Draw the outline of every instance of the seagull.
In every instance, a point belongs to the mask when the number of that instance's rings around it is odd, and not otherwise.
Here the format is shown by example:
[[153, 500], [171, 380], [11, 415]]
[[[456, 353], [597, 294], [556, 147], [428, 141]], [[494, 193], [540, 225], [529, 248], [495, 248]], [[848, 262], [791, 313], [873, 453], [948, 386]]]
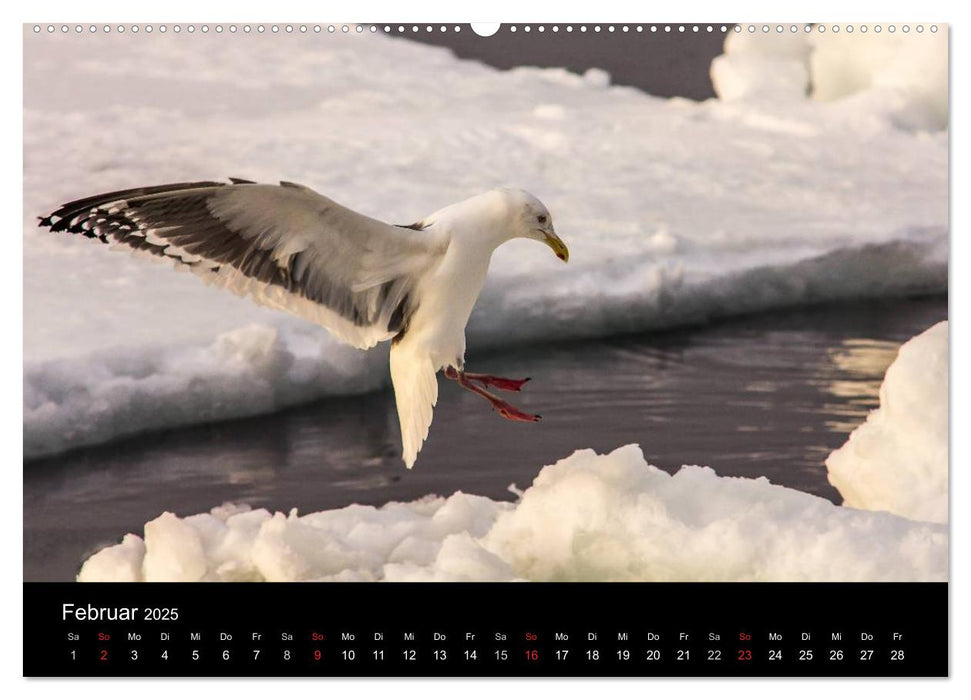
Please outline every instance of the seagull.
[[390, 340], [390, 369], [400, 427], [403, 463], [411, 470], [428, 435], [438, 395], [437, 372], [488, 401], [501, 418], [534, 423], [542, 417], [521, 411], [489, 390], [519, 392], [527, 381], [465, 371], [465, 328], [486, 279], [491, 257], [498, 246], [517, 237], [543, 242], [565, 263], [570, 255], [567, 247], [554, 231], [551, 214], [541, 201], [523, 189], [497, 188], [446, 207], [410, 225], [390, 225], [347, 208], [305, 186], [283, 181], [276, 186], [230, 177], [229, 182], [209, 181], [177, 183], [112, 192], [72, 201], [39, 221], [53, 232], [71, 232], [160, 260], [170, 260], [212, 284], [271, 308], [282, 310], [322, 326], [343, 342], [364, 350]]

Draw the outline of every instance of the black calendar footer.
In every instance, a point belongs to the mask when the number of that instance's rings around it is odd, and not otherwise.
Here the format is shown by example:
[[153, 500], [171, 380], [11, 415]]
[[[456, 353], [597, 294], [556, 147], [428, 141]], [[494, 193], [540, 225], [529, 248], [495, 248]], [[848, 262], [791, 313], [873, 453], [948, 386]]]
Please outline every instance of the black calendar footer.
[[641, 676], [947, 676], [948, 601], [946, 583], [610, 583], [462, 583], [116, 584], [24, 583], [25, 676], [47, 676]]

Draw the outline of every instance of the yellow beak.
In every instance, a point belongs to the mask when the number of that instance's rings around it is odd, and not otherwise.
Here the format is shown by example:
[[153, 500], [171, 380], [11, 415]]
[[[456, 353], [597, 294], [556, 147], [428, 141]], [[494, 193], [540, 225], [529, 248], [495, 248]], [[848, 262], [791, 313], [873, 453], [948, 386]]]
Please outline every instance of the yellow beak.
[[568, 262], [569, 258], [569, 251], [565, 243], [551, 230], [549, 231], [544, 231], [545, 238], [545, 242], [553, 251], [558, 258], [564, 262]]

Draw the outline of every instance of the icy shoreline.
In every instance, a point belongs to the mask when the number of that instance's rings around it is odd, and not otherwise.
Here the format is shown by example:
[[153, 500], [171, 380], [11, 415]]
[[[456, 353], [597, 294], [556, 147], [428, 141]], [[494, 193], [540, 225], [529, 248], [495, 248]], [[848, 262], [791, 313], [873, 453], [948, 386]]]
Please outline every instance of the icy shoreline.
[[628, 445], [601, 456], [588, 448], [543, 468], [514, 504], [457, 492], [446, 498], [432, 495], [407, 503], [391, 502], [379, 508], [357, 505], [300, 516], [228, 504], [185, 518], [166, 512], [145, 525], [143, 537], [127, 534], [121, 543], [101, 550], [83, 563], [78, 581], [586, 581], [944, 581], [948, 570], [948, 413], [947, 390], [948, 322], [941, 322], [903, 345], [881, 385], [881, 405], [827, 461], [830, 479], [845, 498], [844, 506], [758, 478], [719, 477], [711, 468], [685, 465], [673, 476], [647, 463], [638, 445]]
[[767, 480], [719, 477], [709, 468], [686, 466], [673, 476], [646, 463], [639, 447], [631, 444], [604, 456], [585, 449], [543, 470], [515, 504], [457, 492], [447, 498], [432, 496], [408, 503], [390, 503], [380, 508], [359, 505], [300, 516], [226, 505], [205, 513], [181, 518], [167, 512], [145, 525], [144, 538], [131, 534], [85, 561], [78, 581], [584, 581], [938, 581], [947, 577], [947, 528], [939, 524], [916, 522], [894, 515], [835, 506], [825, 499], [771, 484]]
[[[269, 413], [322, 398], [364, 394], [389, 386], [386, 346], [366, 353], [337, 344], [321, 329], [307, 328], [295, 321], [279, 325], [252, 324], [218, 335], [213, 342], [146, 348], [107, 348], [91, 355], [24, 363], [24, 457], [30, 461], [67, 450], [149, 431]], [[787, 268], [768, 268], [683, 289], [676, 298], [663, 292], [664, 303], [655, 299], [589, 300], [587, 307], [559, 316], [534, 317], [529, 308], [515, 307], [479, 316], [467, 332], [477, 351], [534, 341], [606, 337], [614, 334], [667, 329], [749, 313], [840, 300], [857, 300], [946, 291], [947, 262], [914, 263], [920, 247], [912, 246], [899, 258], [900, 268], [868, 289], [866, 277], [872, 257], [893, 255], [880, 247], [831, 254]], [[490, 311], [505, 301], [486, 296], [479, 304]], [[559, 298], [554, 295], [546, 303], [555, 307]]]

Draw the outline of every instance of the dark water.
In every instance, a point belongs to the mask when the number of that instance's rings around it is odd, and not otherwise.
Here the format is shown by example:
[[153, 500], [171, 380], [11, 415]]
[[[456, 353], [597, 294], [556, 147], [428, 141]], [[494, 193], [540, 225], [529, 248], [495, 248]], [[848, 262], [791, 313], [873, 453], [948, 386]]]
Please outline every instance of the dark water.
[[[665, 25], [657, 25], [657, 32], [650, 32], [650, 24], [642, 24], [643, 32], [637, 32], [637, 24], [629, 24], [629, 32], [623, 32], [621, 23], [611, 33], [604, 24], [599, 32], [590, 24], [582, 32], [580, 24], [572, 24], [573, 31], [567, 33], [565, 24], [559, 25], [559, 31], [553, 33], [552, 25], [546, 24], [542, 33], [535, 24], [528, 33], [521, 24], [512, 32], [512, 25], [503, 24], [497, 33], [488, 37], [477, 36], [467, 24], [458, 32], [425, 31], [426, 24], [417, 32], [410, 31], [414, 25], [404, 26], [405, 32], [397, 32], [399, 24], [390, 24], [393, 36], [449, 48], [459, 58], [476, 60], [500, 69], [530, 66], [564, 68], [580, 75], [590, 68], [605, 70], [611, 75], [611, 84], [632, 86], [659, 97], [682, 97], [701, 100], [715, 96], [710, 74], [711, 61], [722, 53], [726, 35], [719, 30], [724, 25], [731, 31], [733, 23], [712, 23], [714, 32], [707, 32], [708, 22], [696, 33], [690, 30], [695, 23], [672, 23], [670, 32], [664, 32]], [[685, 24], [688, 35], [676, 30]]]
[[586, 446], [604, 452], [628, 443], [640, 443], [649, 462], [673, 473], [683, 464], [706, 464], [722, 475], [760, 477], [840, 502], [838, 494], [827, 482], [823, 461], [877, 404], [881, 378], [901, 343], [947, 316], [947, 299], [935, 298], [821, 306], [742, 318], [694, 329], [525, 348], [487, 356], [469, 352], [469, 369], [534, 378], [522, 395], [512, 395], [519, 407], [545, 416], [540, 424], [511, 423], [492, 415], [486, 403], [444, 379], [430, 438], [411, 472], [400, 462], [394, 400], [389, 392], [325, 401], [279, 414], [147, 435], [24, 465], [24, 580], [71, 580], [84, 557], [167, 510], [183, 515], [205, 511], [225, 501], [245, 502], [255, 507], [309, 512], [357, 503], [373, 504], [459, 490], [507, 499], [509, 483], [527, 487], [540, 468]]

